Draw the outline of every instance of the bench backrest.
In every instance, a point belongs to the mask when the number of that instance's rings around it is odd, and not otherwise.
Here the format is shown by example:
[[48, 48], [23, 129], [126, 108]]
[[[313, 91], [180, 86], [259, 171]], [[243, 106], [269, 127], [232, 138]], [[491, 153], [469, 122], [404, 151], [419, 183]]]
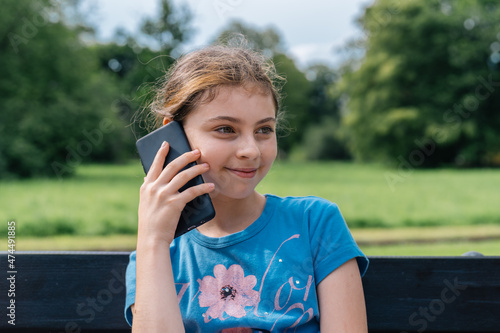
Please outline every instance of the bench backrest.
[[[369, 269], [363, 280], [370, 332], [500, 332], [500, 257], [371, 257]], [[0, 320], [0, 331], [5, 332], [131, 332], [123, 317], [125, 293], [124, 276], [129, 254], [125, 252], [97, 252], [19, 253], [15, 255], [15, 273], [8, 273], [7, 253], [0, 254], [8, 278], [14, 275], [15, 281], [3, 278], [1, 285], [0, 307], [3, 313]], [[8, 313], [12, 311], [11, 300], [15, 300], [15, 326], [9, 323]], [[7, 294], [14, 287], [15, 296]]]

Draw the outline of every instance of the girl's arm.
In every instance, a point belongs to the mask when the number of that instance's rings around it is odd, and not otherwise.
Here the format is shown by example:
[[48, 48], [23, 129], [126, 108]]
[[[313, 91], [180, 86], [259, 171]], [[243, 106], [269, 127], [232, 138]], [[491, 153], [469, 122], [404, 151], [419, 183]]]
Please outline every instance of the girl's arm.
[[320, 320], [320, 332], [346, 332], [350, 333], [367, 332], [367, 326], [366, 311], [363, 291], [360, 274], [356, 259], [351, 259], [332, 272], [324, 279], [319, 284], [317, 288], [319, 302]]
[[142, 245], [138, 242], [136, 258], [136, 294], [135, 303], [132, 307], [133, 321], [132, 332], [184, 332], [184, 328], [180, 311], [177, 300], [177, 296], [174, 282], [170, 257], [170, 247], [168, 243], [153, 239], [150, 241], [145, 241]]
[[138, 235], [136, 258], [136, 292], [135, 303], [132, 307], [133, 321], [132, 332], [183, 332], [184, 329], [175, 287], [170, 255], [170, 245], [173, 240], [177, 223], [183, 208], [190, 201], [202, 194], [207, 193], [213, 190], [213, 184], [208, 183], [195, 186], [179, 192], [181, 187], [194, 177], [208, 171], [208, 165], [197, 165], [180, 172], [188, 163], [196, 161], [201, 155], [198, 150], [186, 153], [170, 163], [162, 170], [163, 164], [168, 151], [168, 144], [164, 144], [158, 152], [140, 191]]

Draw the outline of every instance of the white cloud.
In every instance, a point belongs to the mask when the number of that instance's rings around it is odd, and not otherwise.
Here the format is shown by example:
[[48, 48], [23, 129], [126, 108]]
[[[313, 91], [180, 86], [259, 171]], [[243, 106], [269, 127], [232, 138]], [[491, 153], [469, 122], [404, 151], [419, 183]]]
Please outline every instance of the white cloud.
[[324, 43], [307, 43], [295, 45], [290, 48], [290, 51], [296, 61], [298, 66], [302, 67], [302, 68], [314, 62], [320, 62], [332, 65], [335, 61], [334, 60], [333, 44], [330, 42], [326, 42]]

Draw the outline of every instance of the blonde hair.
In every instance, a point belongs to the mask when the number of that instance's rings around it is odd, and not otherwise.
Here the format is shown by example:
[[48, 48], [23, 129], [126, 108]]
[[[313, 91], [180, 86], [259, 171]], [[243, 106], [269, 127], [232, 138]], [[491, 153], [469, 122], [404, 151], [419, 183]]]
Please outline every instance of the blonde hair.
[[271, 94], [275, 107], [277, 119], [280, 112], [280, 104], [281, 100], [280, 89], [283, 78], [277, 74], [273, 63], [260, 54], [241, 46], [232, 46], [216, 45], [197, 50], [179, 58], [166, 74], [157, 91], [156, 96], [150, 106], [151, 111], [156, 119], [156, 127], [160, 126], [164, 118], [182, 122], [188, 114], [202, 104], [210, 102], [217, 97], [218, 89], [222, 86], [228, 86], [243, 87], [249, 89], [256, 89], [260, 94]]

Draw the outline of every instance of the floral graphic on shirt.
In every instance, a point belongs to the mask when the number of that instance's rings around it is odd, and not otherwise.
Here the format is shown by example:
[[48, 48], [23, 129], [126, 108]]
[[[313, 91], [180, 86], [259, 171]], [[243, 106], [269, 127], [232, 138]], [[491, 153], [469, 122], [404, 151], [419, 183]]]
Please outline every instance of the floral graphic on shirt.
[[254, 275], [249, 275], [245, 277], [244, 271], [240, 265], [231, 265], [227, 270], [224, 265], [220, 264], [214, 267], [214, 277], [207, 275], [202, 280], [198, 280], [200, 287], [199, 303], [200, 307], [209, 307], [204, 316], [205, 323], [214, 318], [225, 320], [224, 313], [231, 317], [241, 318], [246, 315], [245, 306], [255, 306], [259, 298], [259, 292], [253, 289], [258, 281]]

